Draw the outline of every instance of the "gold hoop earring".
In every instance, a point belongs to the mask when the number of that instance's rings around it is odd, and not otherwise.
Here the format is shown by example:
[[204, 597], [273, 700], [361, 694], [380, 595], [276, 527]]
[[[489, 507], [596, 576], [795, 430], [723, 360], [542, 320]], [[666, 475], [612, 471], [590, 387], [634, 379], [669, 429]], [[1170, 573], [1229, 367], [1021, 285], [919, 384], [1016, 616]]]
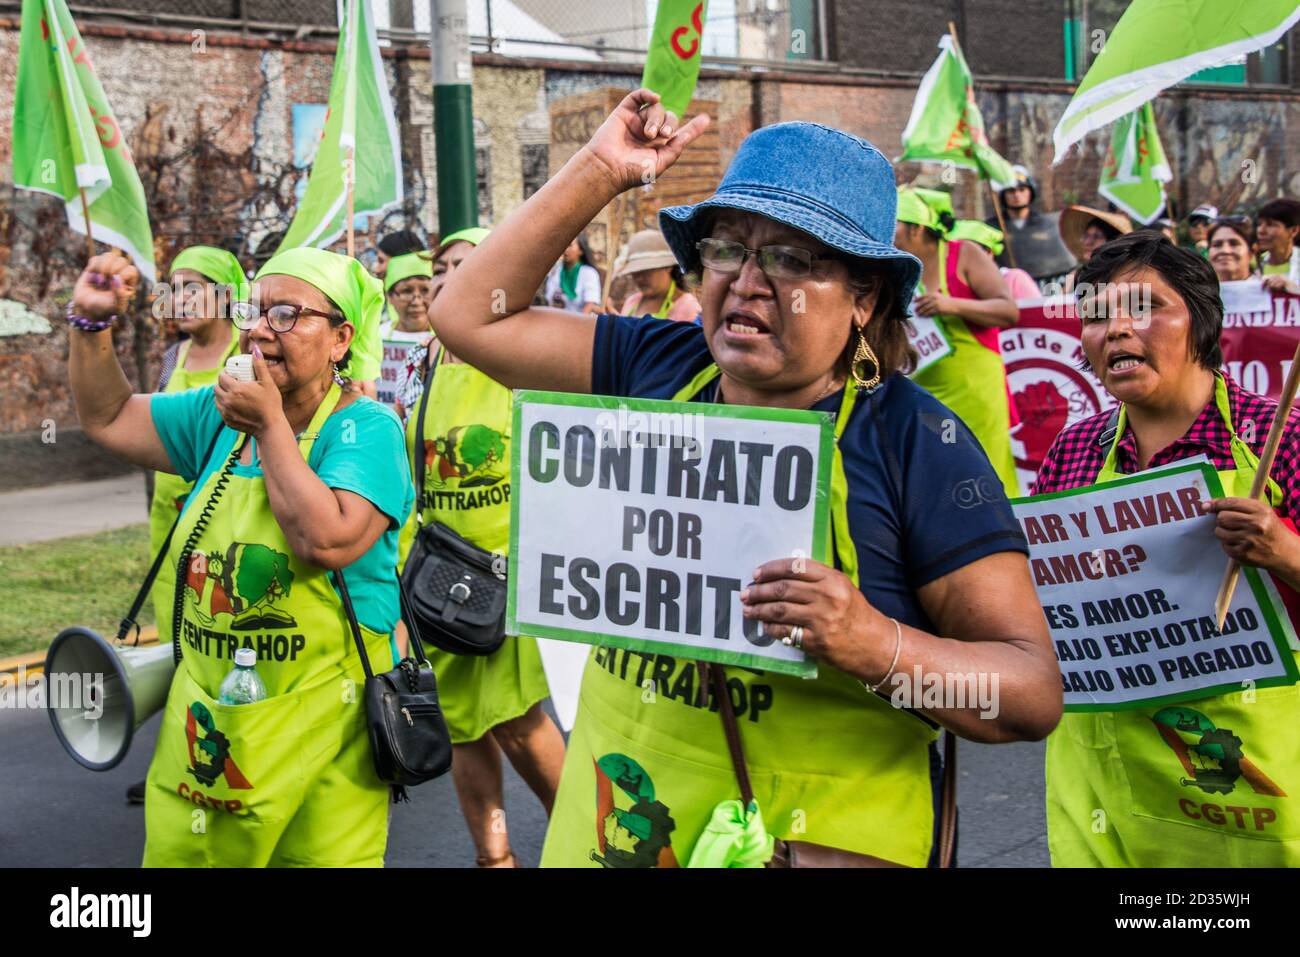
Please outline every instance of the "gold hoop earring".
[[[857, 327], [858, 339], [850, 369], [858, 391], [861, 392], [875, 388], [881, 382], [881, 368], [878, 358], [867, 342], [861, 327]], [[867, 377], [865, 367], [869, 364], [872, 371], [871, 376]]]

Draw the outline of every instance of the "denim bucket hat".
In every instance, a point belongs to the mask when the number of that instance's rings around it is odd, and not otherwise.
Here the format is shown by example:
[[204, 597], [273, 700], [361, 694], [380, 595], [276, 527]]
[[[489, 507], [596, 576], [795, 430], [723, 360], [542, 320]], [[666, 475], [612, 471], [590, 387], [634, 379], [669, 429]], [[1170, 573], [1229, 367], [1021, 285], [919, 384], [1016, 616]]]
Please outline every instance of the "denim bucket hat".
[[922, 270], [921, 261], [893, 246], [897, 197], [893, 166], [870, 142], [842, 131], [814, 123], [788, 122], [758, 129], [744, 139], [713, 197], [693, 205], [666, 207], [659, 212], [660, 227], [684, 272], [700, 266], [696, 244], [701, 237], [706, 210], [733, 209], [754, 213], [802, 231], [848, 255], [886, 264], [901, 303], [910, 303]]

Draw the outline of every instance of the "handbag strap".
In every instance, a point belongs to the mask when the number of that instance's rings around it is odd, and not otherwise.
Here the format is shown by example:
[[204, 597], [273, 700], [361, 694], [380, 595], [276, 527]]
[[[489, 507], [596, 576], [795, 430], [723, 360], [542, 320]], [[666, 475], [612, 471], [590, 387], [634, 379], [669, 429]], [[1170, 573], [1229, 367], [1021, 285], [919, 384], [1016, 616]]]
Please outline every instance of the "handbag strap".
[[397, 578], [402, 620], [406, 625], [409, 640], [417, 655], [415, 660], [421, 664], [430, 664], [420, 637], [416, 619], [410, 607], [402, 581], [400, 573]]
[[433, 378], [437, 367], [441, 360], [443, 350], [440, 344], [438, 350], [429, 363], [422, 391], [417, 414], [416, 430], [412, 450], [413, 463], [416, 471], [416, 513], [417, 525], [422, 525], [423, 510], [421, 500], [424, 494], [426, 459], [423, 448], [425, 422]]
[[339, 591], [343, 607], [348, 620], [353, 639], [359, 653], [365, 675], [368, 680], [374, 677], [369, 658], [361, 634], [359, 625], [342, 570], [338, 569], [332, 573]]
[[[178, 508], [176, 517], [168, 531], [126, 615], [120, 622], [116, 638], [119, 643], [125, 642], [127, 636], [134, 626], [136, 645], [139, 641], [140, 627], [137, 618], [150, 593], [151, 588], [170, 550], [171, 544], [183, 513], [183, 509]], [[201, 460], [199, 473], [202, 473], [212, 455], [217, 441], [223, 430], [218, 428]]]
[[[712, 675], [712, 685], [738, 785], [744, 805], [748, 809], [754, 797], [734, 709], [726, 683], [724, 668], [716, 663], [696, 662], [700, 669], [702, 682], [706, 672]], [[956, 828], [956, 735], [945, 729], [943, 762], [944, 766], [941, 790], [939, 836], [938, 840], [939, 868], [952, 867]]]

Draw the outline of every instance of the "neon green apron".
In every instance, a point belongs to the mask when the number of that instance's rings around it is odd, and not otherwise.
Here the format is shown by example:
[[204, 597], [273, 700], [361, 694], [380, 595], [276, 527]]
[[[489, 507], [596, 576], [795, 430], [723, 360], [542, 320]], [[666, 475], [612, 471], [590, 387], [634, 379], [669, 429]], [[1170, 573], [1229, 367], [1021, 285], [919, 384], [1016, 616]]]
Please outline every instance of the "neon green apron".
[[[189, 561], [181, 642], [183, 657], [172, 684], [146, 788], [146, 866], [382, 866], [386, 843], [388, 790], [375, 775], [365, 720], [362, 669], [341, 604], [327, 571], [304, 563], [294, 554], [273, 516], [259, 468], [236, 466]], [[230, 706], [216, 702], [219, 686], [232, 667], [236, 647], [252, 647], [269, 697], [253, 704]], [[304, 459], [342, 392], [334, 385], [298, 443]], [[388, 637], [361, 626], [375, 671], [393, 659]], [[201, 508], [185, 511], [172, 546], [176, 560]], [[218, 476], [215, 471], [196, 493], [206, 503]]]
[[[1005, 367], [1001, 356], [976, 340], [965, 321], [957, 316], [934, 316], [942, 326], [953, 349], [952, 353], [915, 376], [913, 380], [958, 415], [971, 431], [984, 450], [1010, 497], [1021, 495], [1010, 438], [1010, 414]], [[950, 295], [947, 274], [948, 241], [940, 240], [939, 248], [940, 293]], [[924, 293], [924, 286], [918, 283], [918, 291]]]
[[[578, 713], [542, 857], [542, 866], [684, 866], [719, 802], [737, 798], [738, 788], [718, 714], [692, 660], [595, 647], [589, 657], [582, 684]], [[895, 708], [846, 674], [823, 664], [815, 681], [733, 667], [728, 670], [729, 691], [736, 711], [756, 799], [769, 834], [878, 855], [911, 866], [925, 866], [931, 850], [933, 814], [928, 747], [938, 732], [917, 716]], [[833, 462], [831, 508], [834, 551], [845, 574], [858, 584], [856, 552], [847, 521], [847, 485], [838, 445]], [[687, 401], [720, 374], [712, 364], [673, 398]], [[854, 406], [855, 390], [847, 387], [838, 417], [835, 438], [842, 436]]]
[[[1048, 740], [1046, 769], [1048, 837], [1053, 866], [1156, 867], [1292, 867], [1300, 865], [1300, 700], [1300, 685], [1291, 685], [1221, 695], [1165, 707], [1114, 712], [1067, 713]], [[1248, 496], [1259, 460], [1232, 428], [1225, 381], [1216, 375], [1216, 404], [1230, 432], [1235, 469], [1218, 472], [1227, 496]], [[1116, 447], [1126, 428], [1126, 411], [1121, 407], [1116, 439], [1095, 482], [1117, 478]], [[1279, 487], [1270, 478], [1267, 491], [1274, 506], [1282, 499]]]
[[[149, 521], [151, 556], [157, 553], [192, 487], [192, 483], [175, 474], [155, 471]], [[225, 360], [239, 351], [239, 331], [232, 326], [230, 343], [217, 366], [202, 370], [190, 370], [185, 367], [191, 344], [189, 340], [178, 350], [176, 366], [163, 392], [172, 393], [213, 385], [224, 366]], [[160, 641], [167, 642], [170, 638], [175, 579], [175, 568], [164, 563], [151, 590], [151, 597], [159, 630]]]
[[[439, 521], [480, 547], [505, 556], [509, 547], [512, 391], [466, 363], [443, 363], [441, 348], [433, 361], [424, 433], [425, 481], [411, 520], [404, 526], [399, 544], [400, 564], [404, 564], [416, 531], [415, 512], [422, 511], [422, 521]], [[453, 743], [474, 742], [494, 727], [522, 715], [549, 694], [536, 639], [527, 636], [509, 637], [495, 653], [485, 656], [456, 655], [425, 645], [437, 677], [440, 701]], [[406, 442], [413, 466], [419, 407], [409, 415]]]

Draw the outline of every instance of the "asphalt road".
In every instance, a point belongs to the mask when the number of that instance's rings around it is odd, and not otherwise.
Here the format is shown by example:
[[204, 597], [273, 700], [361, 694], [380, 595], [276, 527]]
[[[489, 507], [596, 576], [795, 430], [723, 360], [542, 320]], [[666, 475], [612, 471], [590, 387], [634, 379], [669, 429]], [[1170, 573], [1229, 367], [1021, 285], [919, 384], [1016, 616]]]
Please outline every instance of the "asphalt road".
[[[125, 804], [126, 786], [144, 778], [161, 717], [157, 715], [140, 729], [124, 762], [112, 771], [99, 773], [84, 770], [62, 751], [44, 711], [0, 709], [0, 867], [137, 867], [145, 840], [143, 807]], [[959, 865], [966, 867], [1048, 866], [1043, 805], [1043, 744], [984, 746], [962, 742], [959, 760]], [[461, 819], [450, 775], [410, 790], [411, 802], [393, 807], [386, 862], [393, 867], [473, 867], [474, 849]], [[546, 824], [541, 805], [506, 764], [506, 812], [513, 850], [522, 866], [537, 865]]]

